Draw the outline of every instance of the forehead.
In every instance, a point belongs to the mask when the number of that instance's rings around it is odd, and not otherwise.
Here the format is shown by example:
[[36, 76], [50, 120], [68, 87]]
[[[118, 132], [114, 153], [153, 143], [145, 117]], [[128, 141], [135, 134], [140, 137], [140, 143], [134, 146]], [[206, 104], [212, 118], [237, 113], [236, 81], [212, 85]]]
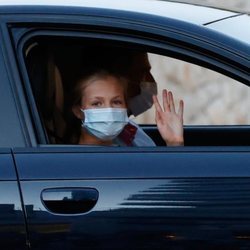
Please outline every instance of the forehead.
[[98, 76], [90, 78], [86, 83], [86, 87], [84, 89], [84, 94], [90, 95], [98, 95], [100, 94], [108, 96], [113, 93], [121, 93], [123, 94], [125, 89], [124, 88], [124, 82], [120, 79], [117, 77], [110, 75], [106, 76]]

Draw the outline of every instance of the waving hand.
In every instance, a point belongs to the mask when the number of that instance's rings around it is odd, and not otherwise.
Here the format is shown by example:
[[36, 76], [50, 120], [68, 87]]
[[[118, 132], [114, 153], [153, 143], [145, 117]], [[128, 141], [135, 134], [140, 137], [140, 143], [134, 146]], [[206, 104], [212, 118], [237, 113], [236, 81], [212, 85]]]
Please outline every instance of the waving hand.
[[153, 99], [156, 111], [156, 114], [155, 118], [158, 129], [163, 139], [169, 147], [170, 146], [175, 146], [184, 145], [183, 128], [183, 116], [184, 104], [182, 100], [179, 103], [179, 107], [177, 112], [176, 113], [175, 107], [174, 100], [172, 92], [168, 92], [165, 88], [162, 93], [163, 101], [163, 108], [160, 104], [158, 100], [157, 96], [153, 96]]

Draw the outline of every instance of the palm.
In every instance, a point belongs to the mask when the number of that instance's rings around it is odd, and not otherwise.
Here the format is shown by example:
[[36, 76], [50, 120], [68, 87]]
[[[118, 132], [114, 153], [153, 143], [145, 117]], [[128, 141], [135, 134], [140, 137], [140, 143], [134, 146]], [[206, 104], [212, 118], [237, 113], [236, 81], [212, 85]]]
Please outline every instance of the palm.
[[182, 145], [183, 143], [183, 101], [180, 101], [178, 112], [175, 111], [175, 107], [172, 93], [165, 90], [163, 90], [163, 109], [161, 106], [156, 96], [153, 98], [156, 110], [156, 123], [159, 131], [163, 139], [167, 144], [168, 145]]

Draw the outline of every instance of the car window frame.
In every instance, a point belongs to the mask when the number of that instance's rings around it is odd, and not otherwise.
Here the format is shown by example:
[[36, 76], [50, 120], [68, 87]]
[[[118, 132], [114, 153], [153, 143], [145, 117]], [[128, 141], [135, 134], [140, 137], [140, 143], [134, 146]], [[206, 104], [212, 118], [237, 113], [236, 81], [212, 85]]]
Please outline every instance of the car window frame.
[[[14, 27], [12, 31], [18, 35], [12, 34], [15, 45], [16, 43], [17, 58], [28, 99], [29, 106], [31, 107], [31, 112], [36, 132], [36, 143], [32, 142], [31, 146], [48, 145], [48, 141], [45, 130], [42, 125], [37, 110], [36, 105], [29, 82], [29, 79], [25, 65], [23, 55], [23, 48], [29, 39], [33, 38], [36, 36], [50, 36], [77, 37], [83, 39], [93, 39], [109, 41], [109, 42], [114, 41], [139, 49], [141, 47], [146, 48], [150, 48], [150, 52], [157, 53], [182, 60], [185, 56], [185, 61], [191, 62], [207, 68], [208, 64], [210, 69], [214, 70], [214, 65], [210, 57], [204, 57], [199, 50], [195, 51], [193, 49], [189, 51], [180, 43], [173, 46], [172, 41], [153, 40], [153, 41], [146, 37], [141, 38], [130, 34], [125, 30], [119, 30], [119, 33], [113, 33], [104, 29], [98, 32], [93, 29], [90, 33], [88, 27], [87, 31], [85, 26], [81, 24], [79, 26], [83, 29], [77, 28], [72, 29], [67, 27], [61, 28], [50, 27], [45, 24], [41, 27], [37, 28], [28, 27], [24, 28], [18, 27]], [[216, 59], [212, 59], [219, 62], [217, 63], [223, 64], [220, 59]], [[216, 65], [218, 72], [219, 65]], [[148, 35], [148, 30], [144, 33]], [[229, 65], [223, 65], [227, 68]], [[191, 42], [189, 46], [193, 46]]]
[[1, 87], [3, 87], [5, 91], [3, 96], [1, 98], [2, 104], [1, 117], [5, 119], [1, 123], [1, 130], [5, 133], [1, 135], [0, 147], [12, 147], [16, 146], [18, 147], [22, 146], [24, 147], [29, 145], [35, 143], [34, 138], [34, 133], [33, 128], [27, 108], [27, 103], [25, 102], [24, 93], [21, 85], [20, 84], [21, 80], [18, 68], [16, 61], [15, 53], [12, 46], [12, 42], [10, 38], [6, 22], [0, 18], [1, 24], [0, 31], [1, 46], [0, 44], [1, 73], [0, 80], [1, 78]]

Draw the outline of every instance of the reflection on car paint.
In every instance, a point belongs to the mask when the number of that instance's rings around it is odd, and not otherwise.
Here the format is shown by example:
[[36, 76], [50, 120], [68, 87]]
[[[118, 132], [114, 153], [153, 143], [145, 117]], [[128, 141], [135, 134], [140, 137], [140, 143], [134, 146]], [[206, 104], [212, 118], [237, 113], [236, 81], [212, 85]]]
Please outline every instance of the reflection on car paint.
[[27, 210], [30, 229], [33, 233], [40, 234], [39, 239], [54, 234], [51, 244], [65, 237], [64, 233], [68, 233], [68, 240], [72, 236], [79, 244], [91, 248], [98, 238], [107, 248], [111, 247], [123, 249], [129, 246], [142, 247], [149, 247], [152, 242], [158, 247], [168, 244], [174, 248], [181, 244], [192, 244], [192, 242], [200, 242], [204, 249], [225, 247], [233, 246], [239, 250], [242, 242], [246, 247], [246, 241], [250, 235], [250, 201], [249, 197], [250, 183], [249, 179], [217, 178], [204, 179], [202, 178], [184, 179], [148, 180], [139, 181], [127, 180], [115, 180], [111, 182], [103, 180], [95, 181], [74, 181], [74, 187], [95, 187], [101, 193], [96, 206], [88, 213], [82, 215], [62, 216], [49, 213], [37, 198], [44, 186], [59, 187], [69, 186], [69, 181], [51, 182], [49, 181], [45, 184], [41, 182], [32, 183], [26, 182], [22, 184], [24, 191], [33, 187], [33, 191], [24, 197], [26, 204], [36, 200], [36, 205]]

